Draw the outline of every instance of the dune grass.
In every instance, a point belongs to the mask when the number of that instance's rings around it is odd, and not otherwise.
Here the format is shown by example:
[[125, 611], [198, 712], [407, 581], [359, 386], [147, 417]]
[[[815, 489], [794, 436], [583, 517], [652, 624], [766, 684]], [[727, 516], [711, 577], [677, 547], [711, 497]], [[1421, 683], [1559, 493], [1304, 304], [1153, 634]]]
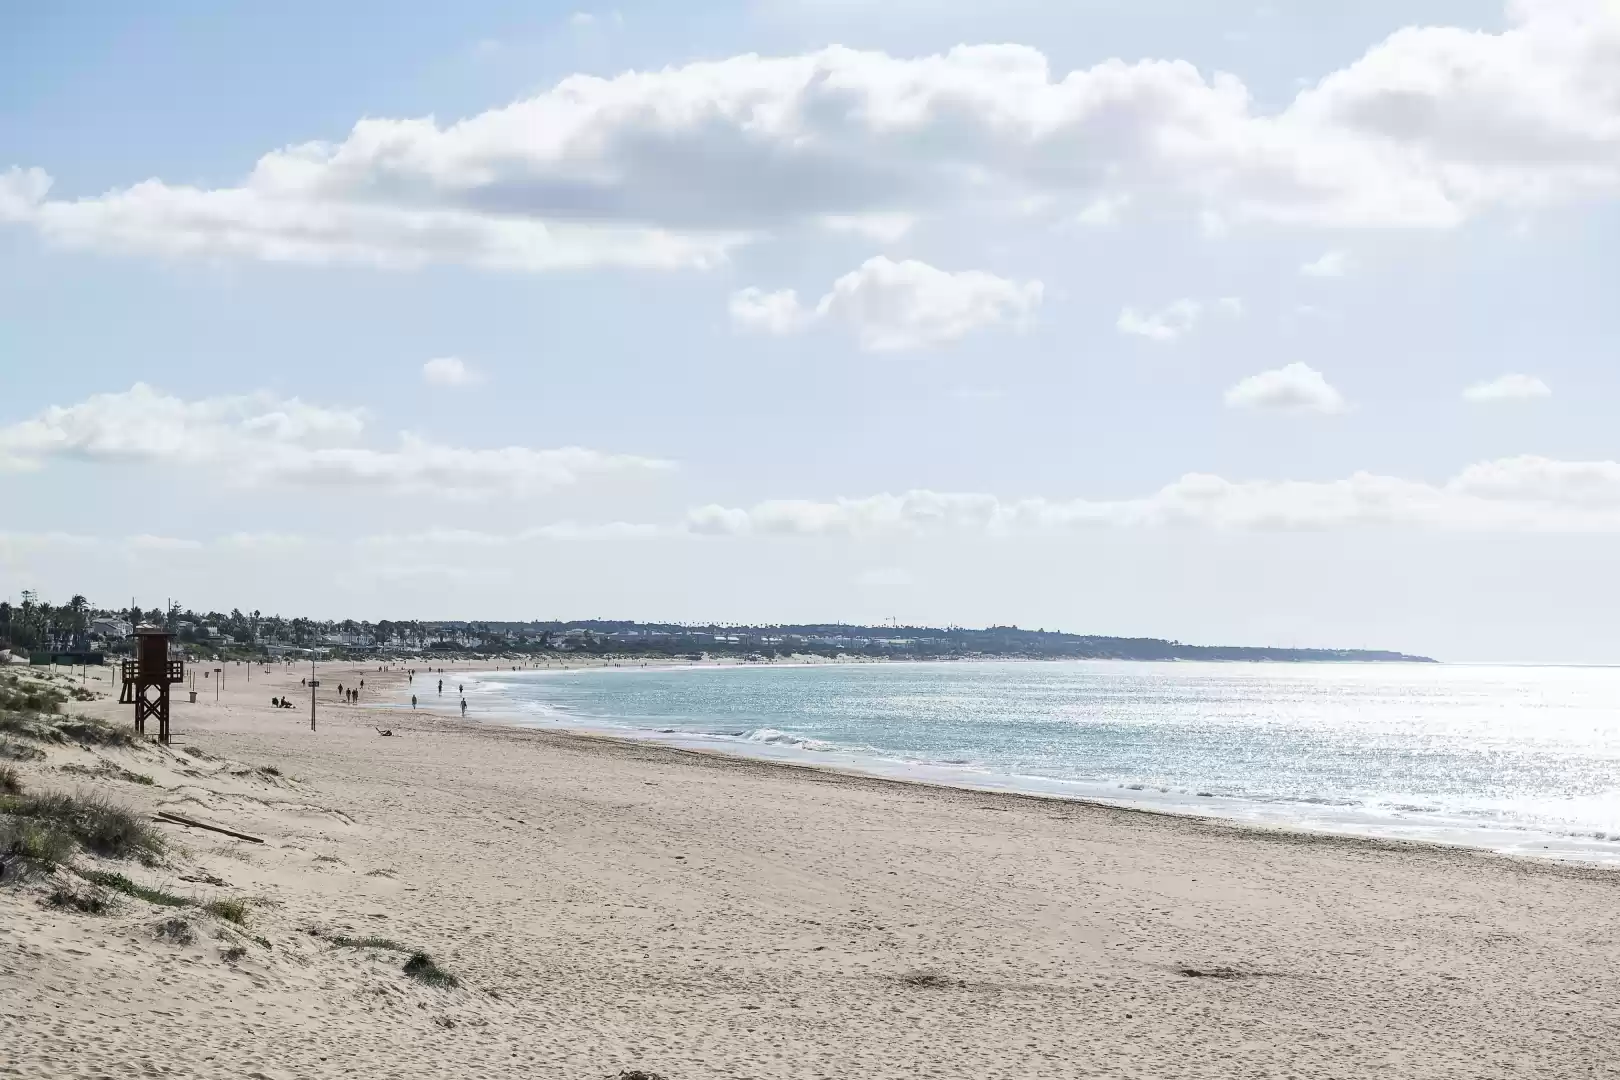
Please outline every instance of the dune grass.
[[335, 947], [368, 948], [410, 953], [415, 953], [416, 950], [387, 938], [378, 936], [369, 936], [356, 938], [340, 935], [336, 935], [328, 939]]
[[101, 887], [160, 906], [181, 907], [194, 905], [193, 900], [160, 889], [139, 885], [122, 874], [110, 871], [90, 870], [79, 872], [79, 876]]
[[218, 918], [243, 927], [247, 926], [248, 908], [247, 901], [238, 897], [215, 899], [202, 905], [204, 911]]
[[164, 849], [164, 839], [133, 811], [96, 794], [78, 796], [59, 793], [0, 796], [0, 815], [31, 822], [67, 835], [87, 850], [97, 855], [118, 858], [136, 858], [146, 862], [154, 861]]
[[0, 765], [0, 794], [20, 794], [23, 790], [22, 782], [18, 773], [12, 766]]
[[453, 989], [460, 985], [459, 979], [439, 967], [427, 953], [419, 951], [412, 954], [407, 960], [402, 969], [406, 975], [426, 985]]
[[111, 904], [107, 896], [101, 890], [80, 888], [67, 884], [57, 884], [43, 900], [46, 905], [55, 908], [90, 914], [102, 914], [110, 910]]

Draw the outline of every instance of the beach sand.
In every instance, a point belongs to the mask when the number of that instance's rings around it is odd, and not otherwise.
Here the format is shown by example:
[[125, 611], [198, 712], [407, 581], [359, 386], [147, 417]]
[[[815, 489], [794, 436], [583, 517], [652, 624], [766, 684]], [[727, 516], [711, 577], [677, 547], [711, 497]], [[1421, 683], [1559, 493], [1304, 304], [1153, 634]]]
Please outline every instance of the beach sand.
[[[173, 747], [111, 752], [62, 747], [18, 768], [30, 790], [100, 790], [148, 812], [161, 808], [265, 838], [262, 845], [165, 824], [172, 850], [165, 868], [120, 867], [129, 877], [199, 900], [250, 897], [248, 928], [126, 897], [105, 916], [48, 910], [30, 887], [0, 888], [0, 1075], [22, 1077], [607, 1077], [638, 1068], [670, 1078], [1109, 1077], [1487, 1078], [1620, 1076], [1620, 873], [1450, 849], [1294, 834], [1030, 797], [970, 792], [713, 756], [591, 736], [513, 728], [443, 714], [337, 706], [334, 687], [366, 677], [368, 701], [403, 692], [391, 677], [323, 664], [319, 730], [309, 731], [306, 665], [268, 675], [229, 665], [219, 704], [201, 679], [199, 704], [177, 704]], [[334, 944], [373, 935], [428, 954], [463, 985], [443, 990], [407, 978], [402, 950]], [[100, 760], [154, 779], [152, 786], [62, 769]], [[156, 928], [179, 911], [194, 924], [191, 945], [159, 939]], [[127, 724], [128, 708], [101, 700], [82, 709]], [[268, 698], [286, 690], [300, 707], [274, 711]]]

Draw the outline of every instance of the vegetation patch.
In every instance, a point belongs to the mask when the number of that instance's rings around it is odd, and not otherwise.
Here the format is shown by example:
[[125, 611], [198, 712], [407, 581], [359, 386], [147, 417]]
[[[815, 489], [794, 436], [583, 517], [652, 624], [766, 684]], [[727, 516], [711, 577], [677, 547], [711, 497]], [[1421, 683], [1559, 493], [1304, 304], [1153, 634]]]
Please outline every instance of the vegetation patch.
[[85, 746], [120, 747], [132, 747], [140, 744], [140, 740], [133, 729], [82, 716], [53, 720], [50, 726], [67, 739]]
[[59, 793], [37, 795], [0, 796], [0, 814], [35, 822], [67, 834], [86, 849], [97, 855], [118, 858], [137, 858], [145, 862], [153, 861], [163, 851], [163, 838], [130, 809], [112, 802], [98, 795], [76, 796]]
[[203, 905], [203, 910], [218, 918], [240, 926], [247, 926], [248, 906], [247, 901], [241, 898], [223, 898], [211, 901]]
[[62, 771], [74, 774], [116, 780], [150, 786], [155, 784], [154, 779], [147, 775], [133, 772], [108, 762], [100, 762], [94, 766], [86, 766], [72, 763], [60, 766]]
[[10, 739], [0, 738], [0, 759], [6, 759], [18, 761], [32, 761], [42, 759], [46, 756], [44, 752], [36, 747]]
[[274, 777], [278, 777], [282, 776], [281, 770], [274, 766], [262, 766], [257, 770], [266, 775]]
[[0, 794], [20, 794], [23, 789], [21, 778], [13, 767], [0, 764]]
[[248, 951], [245, 946], [235, 945], [222, 950], [221, 955], [222, 959], [229, 963], [233, 963], [245, 957]]
[[195, 934], [191, 925], [188, 920], [176, 917], [164, 921], [155, 928], [155, 936], [160, 940], [180, 945], [191, 945], [195, 940]]
[[899, 981], [904, 985], [921, 988], [932, 989], [939, 989], [965, 987], [966, 983], [935, 972], [927, 971], [914, 971], [899, 976]]
[[453, 989], [460, 985], [459, 980], [453, 975], [439, 968], [427, 953], [418, 951], [412, 954], [403, 965], [403, 970], [406, 975], [426, 985]]
[[122, 874], [108, 871], [91, 870], [80, 872], [79, 876], [97, 885], [159, 906], [178, 907], [191, 906], [195, 901], [160, 889], [139, 885]]
[[426, 955], [387, 938], [378, 936], [354, 937], [336, 935], [327, 939], [336, 947], [361, 948], [369, 948], [411, 953], [414, 957]]
[[0, 880], [8, 882], [21, 877], [25, 871], [55, 866], [71, 858], [77, 847], [74, 837], [52, 823], [0, 818]]
[[103, 914], [111, 907], [110, 902], [105, 893], [95, 889], [80, 888], [66, 884], [57, 884], [42, 901], [49, 907], [91, 914]]

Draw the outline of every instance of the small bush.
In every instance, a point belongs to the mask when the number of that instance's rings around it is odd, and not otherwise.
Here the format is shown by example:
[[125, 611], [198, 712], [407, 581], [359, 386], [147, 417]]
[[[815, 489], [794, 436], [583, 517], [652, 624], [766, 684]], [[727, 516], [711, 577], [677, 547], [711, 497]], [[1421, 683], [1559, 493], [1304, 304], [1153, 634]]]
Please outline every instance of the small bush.
[[88, 850], [98, 855], [121, 858], [133, 857], [148, 861], [154, 859], [163, 850], [163, 838], [129, 809], [118, 805], [98, 795], [75, 796], [59, 793], [41, 795], [0, 797], [0, 812], [49, 824], [69, 834]]
[[245, 946], [236, 945], [222, 950], [221, 955], [222, 959], [229, 963], [233, 963], [241, 959], [246, 956], [248, 951]]
[[67, 738], [81, 745], [111, 747], [131, 747], [139, 744], [140, 740], [133, 729], [82, 716], [54, 720], [51, 726]]
[[276, 766], [261, 766], [258, 771], [268, 776], [279, 777], [283, 774]]
[[402, 969], [406, 975], [429, 986], [448, 988], [459, 987], [459, 979], [438, 967], [428, 954], [419, 951], [412, 954], [405, 963]]
[[190, 906], [195, 901], [155, 888], [138, 885], [122, 874], [108, 871], [91, 870], [79, 872], [81, 877], [99, 886], [161, 906], [177, 907]]
[[240, 926], [245, 926], [247, 922], [248, 908], [247, 902], [240, 898], [224, 898], [211, 901], [203, 905], [203, 910], [216, 917]]
[[72, 856], [77, 846], [72, 836], [52, 823], [32, 821], [0, 821], [0, 854], [42, 865], [52, 866], [64, 862]]
[[31, 761], [43, 759], [46, 755], [43, 751], [35, 747], [9, 739], [0, 738], [0, 759], [6, 759], [20, 761]]
[[19, 775], [13, 767], [0, 765], [0, 794], [18, 794], [22, 792], [23, 786]]
[[28, 686], [15, 678], [0, 686], [0, 709], [39, 713], [56, 713], [66, 697], [62, 692], [42, 686]]
[[371, 948], [394, 951], [415, 953], [415, 950], [386, 938], [378, 936], [371, 936], [356, 938], [339, 935], [329, 939], [334, 946], [340, 947], [363, 948]]
[[195, 939], [195, 935], [190, 923], [184, 918], [170, 918], [157, 926], [154, 933], [158, 939], [181, 945], [191, 945]]
[[44, 903], [50, 907], [92, 914], [101, 914], [106, 912], [110, 905], [106, 896], [97, 889], [81, 889], [58, 883], [45, 898]]

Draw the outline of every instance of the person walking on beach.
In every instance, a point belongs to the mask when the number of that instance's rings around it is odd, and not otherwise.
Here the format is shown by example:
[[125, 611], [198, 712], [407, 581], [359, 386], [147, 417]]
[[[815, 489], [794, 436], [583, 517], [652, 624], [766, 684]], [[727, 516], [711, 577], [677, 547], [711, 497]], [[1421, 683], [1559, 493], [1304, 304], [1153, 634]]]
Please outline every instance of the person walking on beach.
[[414, 710], [417, 706], [417, 696], [413, 694], [411, 698], [411, 705]]
[[438, 682], [438, 693], [442, 696], [443, 686], [443, 681], [441, 678]]
[[462, 717], [465, 717], [467, 710], [467, 703], [465, 698], [463, 697], [460, 702], [460, 708]]

